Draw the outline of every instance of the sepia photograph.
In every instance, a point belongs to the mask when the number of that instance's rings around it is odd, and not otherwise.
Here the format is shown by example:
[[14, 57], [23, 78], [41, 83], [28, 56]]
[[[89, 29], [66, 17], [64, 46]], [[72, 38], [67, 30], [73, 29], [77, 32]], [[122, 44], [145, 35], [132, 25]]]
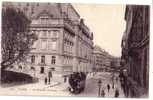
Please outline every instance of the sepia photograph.
[[3, 1], [1, 9], [1, 58], [0, 95], [19, 96], [40, 96], [85, 97], [115, 98], [149, 98], [149, 54], [150, 30], [150, 5], [124, 4], [110, 4], [66, 3], [44, 2], [21, 2]]

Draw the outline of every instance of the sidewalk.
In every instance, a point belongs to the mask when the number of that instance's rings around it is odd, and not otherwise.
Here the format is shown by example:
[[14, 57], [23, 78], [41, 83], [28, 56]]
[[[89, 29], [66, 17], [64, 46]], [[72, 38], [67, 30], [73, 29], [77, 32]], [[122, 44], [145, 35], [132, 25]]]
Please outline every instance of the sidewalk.
[[67, 90], [69, 85], [68, 80], [66, 80], [68, 81], [64, 83], [64, 78], [63, 78], [60, 76], [55, 76], [51, 78], [51, 84], [45, 84], [44, 80], [39, 80], [39, 82], [35, 84], [32, 85], [36, 85], [32, 88], [39, 88], [40, 89], [41, 88], [46, 90], [50, 89], [58, 91], [66, 91]]
[[[27, 95], [31, 95], [46, 96], [71, 96], [71, 95], [68, 90], [68, 84], [63, 82], [59, 82], [51, 80], [51, 84], [47, 84], [47, 86], [44, 82], [44, 80], [39, 80], [39, 82], [30, 84], [17, 85], [17, 86], [10, 87], [4, 88], [0, 88], [1, 89], [0, 94], [2, 95], [24, 95], [22, 96]], [[8, 93], [9, 91], [9, 94]]]
[[59, 91], [62, 91], [67, 89], [69, 84], [68, 83], [68, 79], [67, 82], [64, 83], [64, 79], [62, 78], [60, 78], [56, 76], [52, 78], [51, 77], [51, 81], [50, 84], [45, 84], [44, 79], [39, 79], [39, 81], [34, 83], [27, 83], [19, 85], [10, 86], [6, 87], [2, 88], [4, 87], [1, 88], [6, 90], [9, 89], [23, 89], [23, 88], [27, 90], [36, 90], [34, 89], [42, 90], [46, 90], [50, 89], [51, 91], [51, 89]]

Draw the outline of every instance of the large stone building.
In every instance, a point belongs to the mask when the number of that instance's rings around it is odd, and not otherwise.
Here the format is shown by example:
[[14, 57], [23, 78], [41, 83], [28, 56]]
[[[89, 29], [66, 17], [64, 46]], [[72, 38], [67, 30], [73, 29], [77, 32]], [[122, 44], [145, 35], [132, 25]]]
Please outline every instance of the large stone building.
[[96, 45], [95, 47], [94, 45], [93, 56], [94, 60], [92, 61], [94, 61], [93, 65], [93, 69], [97, 71], [107, 71], [105, 70], [110, 69], [111, 55], [103, 49], [100, 47]]
[[[121, 64], [127, 69], [129, 76], [131, 79], [128, 80], [129, 82], [132, 95], [133, 96], [139, 96], [143, 93], [148, 94], [149, 84], [149, 39], [150, 33], [149, 29], [150, 25], [150, 20], [149, 16], [150, 16], [149, 6], [145, 5], [127, 5], [126, 8], [125, 16], [126, 24], [126, 29], [122, 39], [122, 51]], [[136, 84], [131, 84], [134, 83]]]
[[46, 75], [50, 69], [54, 70], [53, 73], [59, 75], [68, 74], [72, 72], [78, 71], [83, 72], [90, 72], [92, 67], [92, 63], [93, 39], [93, 34], [85, 24], [83, 19], [81, 19], [79, 14], [78, 13], [71, 4], [65, 3], [66, 4], [56, 3], [11, 3], [5, 2], [4, 4], [3, 2], [3, 7], [7, 7], [7, 6], [22, 10], [27, 16], [31, 21], [30, 30], [30, 31], [34, 33], [38, 36], [38, 40], [34, 43], [33, 48], [30, 53], [28, 57], [28, 60], [23, 64], [19, 66], [23, 70], [27, 69], [26, 70], [31, 73], [31, 70], [33, 70], [35, 76], [40, 77]]

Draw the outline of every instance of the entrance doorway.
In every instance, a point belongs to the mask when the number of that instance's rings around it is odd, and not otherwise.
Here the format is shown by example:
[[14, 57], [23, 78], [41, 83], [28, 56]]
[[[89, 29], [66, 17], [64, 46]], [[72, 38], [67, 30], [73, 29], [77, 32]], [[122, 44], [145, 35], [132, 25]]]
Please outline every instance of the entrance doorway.
[[41, 67], [40, 69], [40, 73], [43, 74], [44, 72], [44, 67]]

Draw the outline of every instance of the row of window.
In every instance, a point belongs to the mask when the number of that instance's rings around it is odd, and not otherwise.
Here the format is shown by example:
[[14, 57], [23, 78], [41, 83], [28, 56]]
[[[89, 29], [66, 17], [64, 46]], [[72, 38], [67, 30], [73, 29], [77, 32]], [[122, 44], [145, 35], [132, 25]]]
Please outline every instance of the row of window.
[[68, 39], [65, 38], [64, 41], [64, 43], [72, 46], [74, 45], [74, 43]]
[[59, 31], [57, 30], [43, 30], [37, 31], [39, 30], [34, 30], [30, 32], [34, 33], [39, 37], [44, 37], [47, 38], [45, 37], [53, 38], [57, 38], [59, 33]]
[[73, 47], [74, 43], [69, 40], [65, 39], [64, 40], [64, 51], [70, 53], [74, 52], [73, 51]]
[[56, 48], [57, 42], [55, 41], [48, 41], [48, 46], [47, 44], [47, 40], [45, 39], [41, 41], [41, 48], [42, 50], [46, 50], [48, 48], [50, 50], [56, 50]]
[[[51, 56], [51, 64], [56, 64], [56, 56]], [[46, 63], [46, 59], [44, 55], [42, 56], [41, 57], [41, 63], [45, 64]], [[33, 54], [31, 57], [31, 63], [35, 63], [36, 58]]]
[[73, 52], [73, 47], [68, 45], [64, 44], [64, 52], [67, 53], [72, 54]]
[[[40, 24], [44, 25], [48, 25], [52, 24], [55, 25], [53, 24], [58, 25], [59, 24], [59, 20], [53, 20], [49, 18], [46, 18], [49, 16], [41, 16], [39, 20], [38, 20]], [[51, 15], [52, 17], [54, 16], [52, 15]]]
[[90, 59], [91, 57], [90, 58], [91, 53], [90, 49], [84, 44], [83, 45], [80, 41], [79, 44], [79, 56], [83, 58]]

